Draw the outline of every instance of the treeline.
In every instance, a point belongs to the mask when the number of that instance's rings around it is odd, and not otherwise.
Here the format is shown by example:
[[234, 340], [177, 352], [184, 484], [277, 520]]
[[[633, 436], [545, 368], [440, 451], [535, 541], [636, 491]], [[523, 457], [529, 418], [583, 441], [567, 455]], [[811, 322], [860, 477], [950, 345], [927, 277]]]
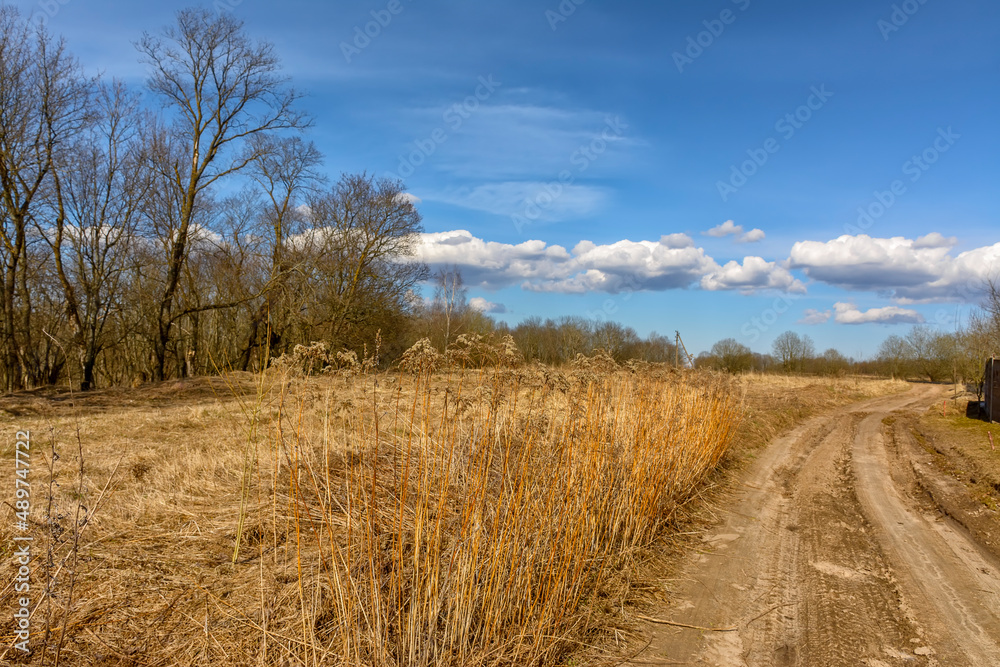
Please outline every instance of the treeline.
[[1000, 353], [1000, 283], [988, 280], [983, 286], [983, 301], [964, 326], [952, 332], [941, 331], [926, 325], [915, 325], [904, 335], [891, 334], [880, 345], [876, 354], [871, 359], [855, 360], [832, 348], [818, 353], [811, 338], [791, 331], [784, 332], [775, 339], [770, 354], [757, 353], [735, 339], [729, 338], [716, 342], [710, 351], [700, 354], [695, 362], [698, 367], [737, 373], [752, 371], [834, 375], [853, 373], [914, 380], [963, 382], [969, 384], [981, 395], [985, 360]]
[[357, 347], [381, 330], [387, 354], [405, 349], [417, 284], [427, 276], [427, 267], [409, 259], [422, 220], [400, 183], [355, 173], [330, 184], [320, 171], [322, 156], [302, 135], [312, 121], [296, 107], [299, 96], [282, 75], [272, 45], [251, 39], [233, 17], [195, 8], [178, 12], [176, 24], [140, 38], [135, 46], [149, 73], [146, 89], [134, 92], [120, 82], [88, 77], [62, 41], [22, 18], [13, 6], [0, 7], [0, 388], [14, 390], [70, 379], [84, 387], [215, 372], [218, 367], [254, 368], [298, 343], [324, 339], [334, 346]]
[[420, 304], [413, 312], [411, 337], [427, 338], [433, 347], [442, 352], [457, 336], [465, 334], [494, 335], [511, 335], [524, 361], [558, 365], [570, 363], [580, 354], [591, 356], [600, 351], [605, 353], [619, 363], [629, 360], [639, 360], [654, 363], [673, 363], [678, 360], [673, 340], [654, 332], [643, 338], [633, 328], [611, 321], [571, 316], [548, 318], [530, 317], [511, 327], [484, 314], [470, 304], [460, 271], [454, 268], [440, 270], [433, 276], [434, 296], [428, 302]]
[[858, 363], [832, 348], [817, 354], [814, 343], [808, 335], [801, 335], [792, 331], [786, 331], [778, 336], [773, 343], [771, 353], [752, 352], [749, 347], [732, 338], [723, 339], [714, 344], [710, 351], [699, 354], [696, 360], [696, 367], [736, 373], [752, 371], [757, 372], [772, 372], [826, 375], [841, 375], [851, 372], [858, 372]]
[[1000, 294], [995, 283], [991, 282], [986, 285], [987, 297], [980, 311], [971, 316], [966, 326], [955, 332], [941, 332], [926, 326], [915, 326], [906, 336], [892, 335], [883, 341], [874, 360], [870, 362], [872, 369], [885, 376], [922, 379], [933, 382], [942, 381], [964, 382], [972, 385], [978, 394], [982, 394], [986, 360], [1000, 353]]

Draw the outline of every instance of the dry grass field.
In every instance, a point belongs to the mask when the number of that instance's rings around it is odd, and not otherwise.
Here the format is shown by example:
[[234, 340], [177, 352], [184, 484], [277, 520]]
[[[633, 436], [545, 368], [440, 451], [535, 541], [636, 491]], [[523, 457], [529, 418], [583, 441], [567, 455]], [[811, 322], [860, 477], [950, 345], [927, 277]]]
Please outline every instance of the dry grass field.
[[[0, 661], [76, 665], [539, 665], [600, 663], [619, 632], [628, 630], [630, 606], [641, 594], [640, 566], [685, 526], [705, 483], [808, 413], [906, 387], [900, 382], [760, 376], [727, 377], [652, 367], [613, 368], [598, 359], [564, 371], [533, 367], [438, 371], [416, 365], [410, 373], [343, 372], [311, 377], [287, 367], [258, 376], [235, 375], [79, 395], [51, 389], [0, 398], [3, 429], [0, 456], [8, 473], [0, 535], [3, 562], [13, 562], [15, 431], [31, 431], [31, 656], [10, 648], [16, 638], [9, 622], [3, 625]], [[2, 609], [14, 609], [14, 567], [0, 595]]]
[[991, 424], [982, 419], [966, 417], [967, 404], [977, 398], [974, 394], [959, 394], [943, 404], [935, 406], [922, 415], [913, 428], [919, 443], [934, 457], [941, 468], [969, 487], [973, 497], [992, 510], [1000, 510], [1000, 432], [996, 424]]

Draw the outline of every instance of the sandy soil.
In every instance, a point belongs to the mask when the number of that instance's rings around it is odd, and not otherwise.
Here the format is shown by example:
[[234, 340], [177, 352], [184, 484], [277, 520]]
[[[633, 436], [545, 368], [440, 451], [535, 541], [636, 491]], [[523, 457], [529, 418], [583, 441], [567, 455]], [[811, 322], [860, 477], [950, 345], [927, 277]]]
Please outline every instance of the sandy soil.
[[904, 394], [868, 400], [810, 420], [764, 449], [746, 472], [724, 518], [712, 530], [671, 587], [671, 604], [647, 611], [650, 617], [695, 627], [648, 623], [651, 642], [630, 664], [657, 665], [780, 666], [895, 665], [1000, 666], [1000, 560], [984, 536], [997, 533], [998, 517], [969, 501], [966, 489], [935, 468], [906, 432], [916, 413], [942, 397], [946, 389], [923, 384]]

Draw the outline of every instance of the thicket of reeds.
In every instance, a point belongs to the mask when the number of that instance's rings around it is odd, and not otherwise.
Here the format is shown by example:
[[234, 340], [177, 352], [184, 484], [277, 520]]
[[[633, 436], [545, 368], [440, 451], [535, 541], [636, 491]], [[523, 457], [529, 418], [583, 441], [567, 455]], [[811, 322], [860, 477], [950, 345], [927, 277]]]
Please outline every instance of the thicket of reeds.
[[[267, 430], [273, 433], [273, 522], [257, 545], [277, 558], [294, 557], [299, 575], [299, 635], [295, 641], [270, 640], [273, 658], [293, 656], [307, 664], [398, 665], [550, 665], [593, 635], [607, 580], [671, 523], [704, 478], [722, 460], [740, 419], [740, 397], [716, 381], [693, 386], [672, 376], [579, 369], [568, 378], [497, 367], [441, 377], [424, 370], [392, 379], [369, 376], [365, 400], [341, 420], [333, 418], [338, 398], [335, 386], [323, 394], [319, 424], [300, 421], [301, 400], [290, 392]], [[281, 549], [283, 536], [294, 536], [294, 549]]]

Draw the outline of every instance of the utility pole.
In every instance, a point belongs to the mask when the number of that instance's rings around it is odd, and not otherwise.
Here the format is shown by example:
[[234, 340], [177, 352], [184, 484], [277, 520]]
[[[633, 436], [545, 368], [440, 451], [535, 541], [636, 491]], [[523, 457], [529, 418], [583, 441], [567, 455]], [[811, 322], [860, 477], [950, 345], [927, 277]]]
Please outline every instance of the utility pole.
[[679, 332], [675, 330], [675, 367], [679, 367], [679, 355], [681, 350], [683, 350], [687, 361], [690, 363], [692, 369], [695, 367], [694, 360], [688, 351], [687, 351]]

